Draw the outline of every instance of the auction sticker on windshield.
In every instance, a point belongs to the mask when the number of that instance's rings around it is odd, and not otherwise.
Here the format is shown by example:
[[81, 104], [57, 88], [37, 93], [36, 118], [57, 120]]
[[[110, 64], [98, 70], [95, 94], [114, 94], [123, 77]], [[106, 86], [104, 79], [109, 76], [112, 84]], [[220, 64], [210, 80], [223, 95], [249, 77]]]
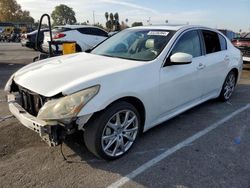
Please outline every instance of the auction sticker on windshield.
[[163, 31], [149, 31], [147, 35], [155, 35], [162, 36], [166, 36], [170, 33], [169, 32]]

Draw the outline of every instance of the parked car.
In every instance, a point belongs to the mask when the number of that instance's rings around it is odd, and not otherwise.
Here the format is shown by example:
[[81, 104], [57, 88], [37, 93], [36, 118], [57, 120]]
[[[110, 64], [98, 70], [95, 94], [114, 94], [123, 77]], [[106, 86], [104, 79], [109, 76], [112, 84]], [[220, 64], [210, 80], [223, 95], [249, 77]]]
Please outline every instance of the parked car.
[[231, 40], [237, 37], [238, 35], [238, 34], [232, 31], [224, 29], [219, 29], [219, 31], [225, 35], [229, 40]]
[[[36, 50], [37, 50], [36, 47], [36, 38], [38, 31], [39, 30], [36, 30], [29, 33], [23, 34], [21, 36], [21, 45], [25, 47], [32, 48]], [[49, 30], [49, 29], [41, 29], [39, 37], [38, 46], [42, 47], [41, 46], [43, 42], [44, 34], [44, 32], [50, 31]]]
[[232, 41], [233, 45], [239, 49], [240, 49], [243, 54], [243, 61], [247, 63], [250, 63], [250, 33], [246, 34], [245, 36], [233, 39]]
[[157, 125], [189, 109], [210, 99], [218, 98], [225, 102], [230, 98], [240, 77], [243, 63], [241, 53], [223, 34], [210, 28], [187, 25], [185, 26], [153, 26], [129, 28], [118, 33], [97, 46], [89, 53], [80, 53], [51, 58], [27, 65], [12, 75], [6, 85], [5, 89], [8, 93], [8, 102], [9, 108], [13, 115], [25, 126], [40, 134], [43, 140], [52, 145], [56, 145], [61, 142], [62, 134], [70, 134], [75, 131], [83, 130], [85, 143], [88, 149], [97, 156], [109, 160], [117, 159], [126, 153], [133, 145], [140, 132], [144, 132]]
[[[108, 37], [108, 33], [105, 31], [97, 27], [84, 25], [67, 25], [63, 26], [55, 26], [52, 32], [53, 37], [52, 35], [54, 41], [75, 41], [76, 43], [76, 48], [77, 52], [85, 51], [91, 49], [96, 45], [103, 41], [104, 40]], [[45, 32], [44, 34], [44, 38], [43, 47], [45, 51], [48, 51], [49, 47], [48, 41], [50, 41], [50, 37], [49, 32]], [[61, 46], [59, 46], [59, 50], [63, 50]], [[55, 46], [52, 46], [55, 51]]]

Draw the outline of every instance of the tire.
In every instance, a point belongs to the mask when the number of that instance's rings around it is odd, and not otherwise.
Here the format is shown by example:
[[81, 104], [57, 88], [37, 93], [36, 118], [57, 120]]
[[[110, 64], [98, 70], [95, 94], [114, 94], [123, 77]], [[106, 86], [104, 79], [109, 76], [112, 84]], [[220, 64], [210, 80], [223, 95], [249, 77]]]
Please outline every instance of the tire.
[[233, 92], [235, 88], [237, 77], [236, 79], [236, 75], [234, 71], [230, 71], [227, 76], [222, 87], [222, 89], [220, 94], [219, 99], [224, 102], [229, 100], [232, 95]]
[[81, 47], [77, 44], [76, 45], [76, 53], [81, 52], [82, 52], [82, 51]]
[[87, 124], [84, 133], [84, 138], [85, 144], [89, 151], [98, 157], [107, 160], [114, 160], [119, 158], [128, 152], [131, 148], [135, 141], [140, 131], [141, 123], [140, 116], [136, 108], [132, 104], [125, 102], [121, 101], [115, 103], [104, 110], [96, 114]]

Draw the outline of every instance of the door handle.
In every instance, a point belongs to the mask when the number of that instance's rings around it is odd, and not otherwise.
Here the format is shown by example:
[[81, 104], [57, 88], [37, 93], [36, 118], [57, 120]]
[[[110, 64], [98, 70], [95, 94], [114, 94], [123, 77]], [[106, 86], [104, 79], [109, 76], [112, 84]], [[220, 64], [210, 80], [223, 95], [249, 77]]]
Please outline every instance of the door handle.
[[197, 68], [198, 70], [202, 70], [203, 69], [207, 66], [201, 63], [200, 62]]

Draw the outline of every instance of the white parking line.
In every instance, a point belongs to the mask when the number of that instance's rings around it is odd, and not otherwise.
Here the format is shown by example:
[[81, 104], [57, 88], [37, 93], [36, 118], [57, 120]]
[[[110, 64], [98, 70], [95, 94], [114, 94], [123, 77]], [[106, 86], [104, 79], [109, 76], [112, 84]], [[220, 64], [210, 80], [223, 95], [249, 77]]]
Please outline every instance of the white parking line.
[[229, 120], [240, 113], [250, 108], [250, 103], [245, 106], [237, 110], [226, 117], [213, 124], [201, 131], [190, 137], [178, 144], [159, 155], [147, 162], [142, 165], [138, 168], [133, 171], [120, 179], [108, 186], [108, 188], [115, 188], [120, 187], [148, 169], [149, 168], [156, 164], [177, 151], [190, 144], [201, 137], [205, 135], [216, 128]]

